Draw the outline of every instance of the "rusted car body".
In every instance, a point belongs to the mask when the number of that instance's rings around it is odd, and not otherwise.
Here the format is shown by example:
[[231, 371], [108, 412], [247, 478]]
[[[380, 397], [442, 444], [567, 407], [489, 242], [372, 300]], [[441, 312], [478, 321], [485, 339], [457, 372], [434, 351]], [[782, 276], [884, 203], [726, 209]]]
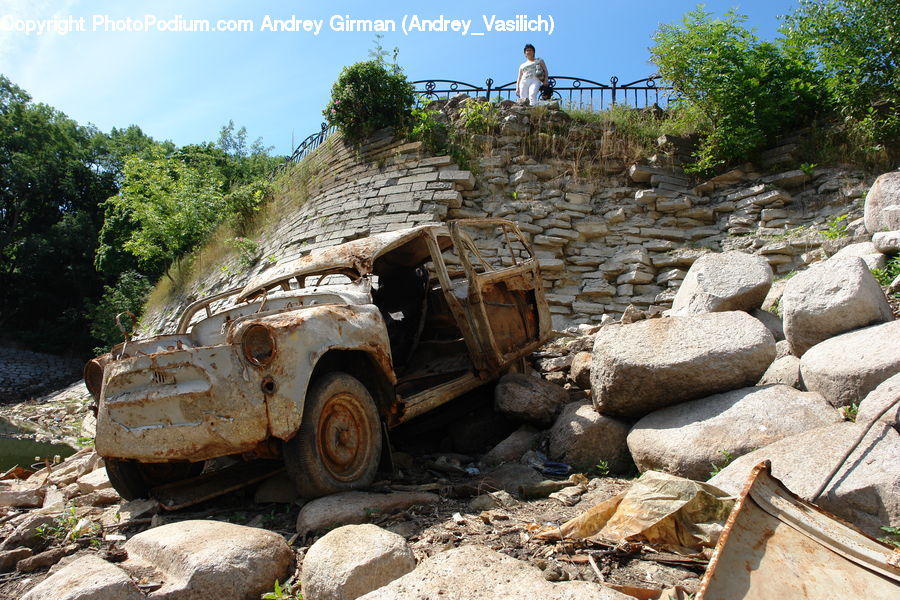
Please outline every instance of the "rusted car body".
[[175, 333], [122, 343], [86, 365], [85, 381], [98, 401], [96, 449], [106, 460], [112, 482], [125, 497], [142, 495], [149, 487], [191, 474], [208, 459], [235, 455], [282, 458], [300, 490], [310, 496], [363, 485], [373, 478], [384, 432], [499, 376], [549, 337], [550, 321], [537, 261], [514, 223], [497, 219], [471, 219], [380, 234], [320, 250], [257, 275], [247, 285], [195, 302], [183, 312]]

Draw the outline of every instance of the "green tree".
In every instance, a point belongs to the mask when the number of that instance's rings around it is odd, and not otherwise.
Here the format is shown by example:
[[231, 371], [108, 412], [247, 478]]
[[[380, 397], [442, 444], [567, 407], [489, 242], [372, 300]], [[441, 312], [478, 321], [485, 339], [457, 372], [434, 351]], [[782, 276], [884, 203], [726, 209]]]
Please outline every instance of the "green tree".
[[49, 106], [33, 102], [29, 94], [0, 74], [0, 258], [0, 326], [5, 334], [39, 349], [78, 350], [87, 342], [87, 326], [81, 311], [83, 298], [98, 294], [101, 282], [91, 266], [100, 218], [98, 203], [115, 191], [115, 176], [103, 167], [104, 156], [95, 141], [99, 133], [94, 127], [83, 127]]
[[[104, 204], [108, 219], [104, 225], [108, 238], [121, 243], [121, 248], [136, 258], [141, 268], [152, 273], [166, 273], [173, 262], [186, 252], [194, 248], [221, 221], [224, 204], [220, 172], [213, 167], [215, 157], [188, 147], [171, 156], [164, 156], [159, 149], [152, 151], [149, 158], [133, 155], [125, 160], [122, 185], [118, 194], [108, 199]], [[98, 255], [98, 263], [102, 265], [107, 257]]]
[[[123, 336], [116, 323], [116, 315], [125, 312], [130, 312], [135, 315], [140, 315], [145, 300], [152, 287], [151, 282], [143, 275], [134, 271], [126, 271], [120, 275], [114, 286], [104, 286], [102, 295], [99, 300], [89, 299], [85, 302], [85, 308], [90, 324], [91, 337], [102, 345], [94, 349], [94, 354], [101, 354], [117, 343], [123, 341]], [[128, 328], [131, 324], [126, 318], [122, 324]]]
[[680, 24], [662, 24], [654, 35], [650, 58], [657, 66], [662, 76], [677, 92], [681, 103], [700, 110], [710, 123], [697, 156], [696, 171], [707, 172], [731, 162], [747, 159], [786, 128], [801, 126], [812, 119], [822, 102], [817, 73], [805, 62], [783, 51], [779, 45], [761, 40], [743, 25], [747, 18], [730, 10], [721, 18], [715, 18], [700, 6], [685, 15]]
[[358, 142], [369, 136], [377, 130], [385, 127], [404, 128], [408, 123], [414, 99], [413, 87], [396, 61], [398, 50], [394, 49], [393, 62], [388, 64], [386, 58], [388, 53], [382, 47], [378, 35], [375, 49], [370, 52], [371, 60], [356, 63], [344, 68], [332, 87], [331, 100], [322, 112], [329, 124], [338, 126], [350, 140]]
[[801, 0], [798, 8], [785, 18], [781, 31], [785, 38], [785, 47], [800, 58], [820, 68], [824, 74], [824, 83], [834, 107], [846, 118], [854, 122], [866, 136], [875, 143], [896, 146], [900, 143], [900, 10], [895, 0]]

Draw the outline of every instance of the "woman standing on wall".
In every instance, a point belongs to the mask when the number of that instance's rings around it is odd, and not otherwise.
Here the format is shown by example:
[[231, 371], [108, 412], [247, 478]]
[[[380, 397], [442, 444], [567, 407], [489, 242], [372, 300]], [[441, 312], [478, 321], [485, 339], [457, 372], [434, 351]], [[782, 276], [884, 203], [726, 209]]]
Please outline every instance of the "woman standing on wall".
[[549, 83], [548, 70], [543, 59], [535, 57], [535, 47], [531, 44], [526, 44], [524, 48], [524, 52], [526, 59], [519, 67], [516, 92], [518, 99], [527, 98], [532, 106], [536, 105], [540, 95], [540, 87]]

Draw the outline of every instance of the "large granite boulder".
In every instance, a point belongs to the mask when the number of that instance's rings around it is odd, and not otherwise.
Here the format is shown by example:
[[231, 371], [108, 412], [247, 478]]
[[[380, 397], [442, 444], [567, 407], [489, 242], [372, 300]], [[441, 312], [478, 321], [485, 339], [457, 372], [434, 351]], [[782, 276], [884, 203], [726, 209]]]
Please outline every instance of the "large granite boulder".
[[639, 418], [663, 407], [725, 391], [755, 384], [775, 357], [775, 340], [764, 324], [744, 312], [732, 311], [646, 320], [626, 325], [613, 325], [602, 328], [595, 337], [591, 375], [593, 402], [599, 413], [606, 415]]
[[878, 249], [874, 243], [870, 241], [849, 244], [834, 254], [832, 258], [851, 257], [856, 257], [860, 258], [865, 262], [868, 269], [883, 269], [886, 265], [886, 256]]
[[513, 373], [503, 376], [499, 381], [495, 389], [495, 406], [499, 412], [511, 418], [541, 426], [547, 426], [553, 423], [555, 417], [561, 408], [569, 399], [568, 392], [560, 386], [536, 377]]
[[812, 497], [847, 450], [853, 446], [865, 423], [843, 422], [811, 430], [786, 438], [736, 459], [708, 482], [725, 491], [736, 494], [740, 492], [751, 469], [762, 460], [771, 460], [773, 475], [779, 479], [794, 493], [830, 512], [849, 521], [870, 535], [877, 537], [883, 536], [882, 526], [900, 526], [900, 434], [887, 423], [876, 424], [856, 447], [818, 499]]
[[573, 465], [578, 470], [586, 471], [602, 462], [607, 463], [610, 473], [620, 474], [630, 470], [632, 463], [626, 442], [629, 424], [621, 420], [599, 414], [590, 401], [570, 403], [566, 406], [550, 430], [549, 455], [551, 459]]
[[858, 403], [882, 382], [900, 371], [900, 320], [860, 329], [828, 339], [810, 348], [800, 360], [800, 371], [803, 383], [807, 390], [818, 392], [833, 406], [838, 407]]
[[140, 563], [151, 566], [160, 573], [163, 585], [152, 597], [169, 600], [196, 600], [202, 598], [214, 598], [218, 600], [240, 600], [258, 597], [272, 589], [275, 581], [285, 581], [294, 571], [294, 552], [280, 534], [262, 529], [209, 520], [192, 520], [163, 525], [137, 534], [124, 544], [129, 563]]
[[811, 347], [833, 336], [873, 324], [889, 321], [893, 319], [890, 306], [877, 281], [859, 257], [831, 258], [814, 265], [790, 279], [780, 302], [786, 339], [790, 343], [793, 354], [800, 357]]
[[633, 600], [633, 598], [612, 589], [586, 581], [571, 581], [552, 583], [546, 580], [538, 568], [483, 546], [465, 545], [428, 557], [412, 572], [364, 596], [359, 600], [407, 600], [414, 599], [471, 600], [510, 600], [516, 598], [538, 598], [546, 600]]
[[877, 178], [867, 194], [864, 206], [864, 219], [866, 230], [871, 234], [883, 231], [891, 231], [900, 229], [900, 171], [894, 171], [883, 174]]
[[301, 578], [304, 597], [313, 600], [353, 600], [371, 591], [375, 590], [412, 571], [416, 566], [416, 560], [412, 550], [403, 537], [370, 524], [344, 526], [331, 531], [314, 543], [304, 557]]
[[719, 394], [665, 408], [645, 416], [635, 424], [627, 438], [628, 447], [640, 471], [657, 470], [696, 480], [706, 480], [713, 467], [722, 464], [726, 456], [737, 457], [791, 435], [840, 421], [840, 415], [817, 394], [799, 391], [783, 384], [759, 387], [749, 387]]
[[900, 382], [900, 372], [883, 382], [871, 392], [867, 396], [859, 405], [856, 420], [860, 424], [868, 424], [880, 416], [879, 420], [892, 426], [900, 432]]
[[97, 555], [85, 555], [74, 560], [65, 566], [57, 570], [26, 593], [20, 600], [145, 600], [146, 596], [140, 590], [137, 585], [125, 571], [117, 566], [104, 560]]
[[735, 251], [727, 252], [705, 254], [693, 263], [679, 288], [673, 301], [672, 310], [667, 314], [681, 316], [711, 312], [720, 312], [741, 310], [748, 312], [761, 306], [771, 286], [773, 279], [772, 269], [764, 257]]
[[762, 385], [783, 384], [800, 390], [804, 390], [800, 376], [800, 359], [792, 355], [788, 355], [780, 358], [776, 358], [768, 368], [756, 385]]

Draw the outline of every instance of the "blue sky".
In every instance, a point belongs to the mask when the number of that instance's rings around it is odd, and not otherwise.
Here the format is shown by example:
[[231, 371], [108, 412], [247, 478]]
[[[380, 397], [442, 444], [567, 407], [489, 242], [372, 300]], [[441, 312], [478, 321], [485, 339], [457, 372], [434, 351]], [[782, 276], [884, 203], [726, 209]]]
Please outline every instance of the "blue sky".
[[[83, 124], [92, 123], [105, 131], [135, 123], [155, 139], [169, 139], [180, 145], [217, 139], [219, 128], [230, 120], [247, 127], [251, 139], [259, 137], [278, 154], [288, 154], [296, 143], [318, 128], [331, 85], [344, 66], [367, 58], [375, 33], [337, 31], [348, 19], [394, 21], [398, 31], [383, 34], [385, 48], [399, 47], [399, 61], [410, 80], [440, 78], [482, 83], [488, 76], [505, 83], [514, 79], [524, 43], [533, 43], [553, 74], [583, 77], [605, 82], [614, 74], [624, 82], [648, 76], [655, 70], [648, 61], [651, 36], [660, 23], [674, 23], [697, 3], [678, 0], [615, 0], [536, 2], [521, 1], [389, 2], [359, 1], [317, 2], [282, 0], [257, 1], [157, 0], [152, 2], [87, 0], [0, 0], [0, 72], [28, 91], [36, 101], [48, 103]], [[745, 0], [741, 2], [706, 1], [706, 9], [720, 15], [732, 7], [749, 17], [748, 23], [765, 39], [775, 38], [779, 16], [792, 11], [798, 0]], [[553, 20], [553, 33], [485, 31], [484, 19], [514, 19], [517, 14]], [[158, 31], [152, 19], [186, 29], [190, 20], [208, 20], [214, 29], [220, 19], [252, 22], [253, 31], [234, 32]], [[433, 20], [441, 18], [471, 22], [468, 36], [454, 31], [402, 32], [403, 19]], [[261, 30], [266, 18], [321, 22], [320, 33]], [[61, 29], [84, 18], [84, 31], [24, 33], [28, 26]], [[135, 23], [149, 22], [151, 31], [137, 31]]]

